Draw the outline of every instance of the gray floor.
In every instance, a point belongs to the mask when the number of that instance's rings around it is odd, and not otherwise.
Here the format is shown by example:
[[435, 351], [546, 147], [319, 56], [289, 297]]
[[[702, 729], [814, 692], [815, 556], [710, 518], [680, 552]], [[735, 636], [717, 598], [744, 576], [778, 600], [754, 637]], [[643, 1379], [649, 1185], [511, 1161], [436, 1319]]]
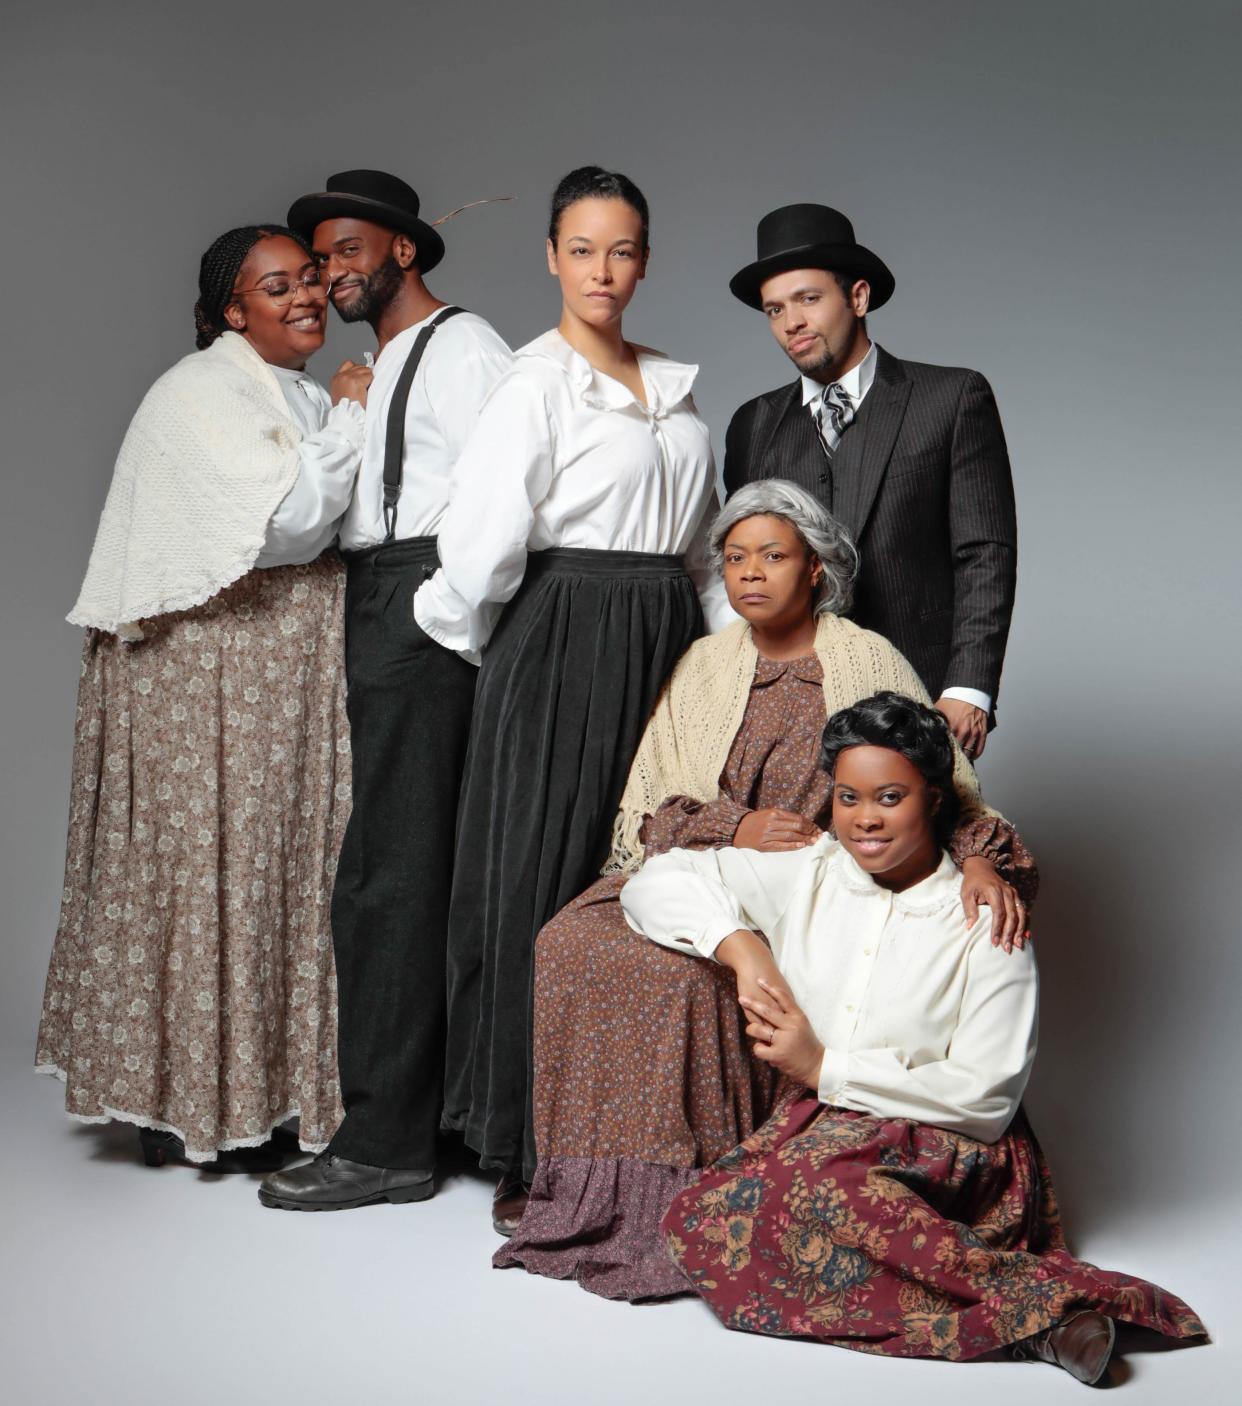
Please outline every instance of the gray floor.
[[[775, 1403], [837, 1400], [1026, 1403], [1081, 1400], [1083, 1388], [1050, 1367], [1014, 1364], [953, 1365], [871, 1359], [816, 1345], [762, 1339], [725, 1332], [697, 1300], [641, 1308], [607, 1303], [566, 1284], [489, 1268], [488, 1184], [465, 1174], [453, 1178], [430, 1204], [313, 1217], [264, 1211], [249, 1178], [211, 1178], [182, 1167], [148, 1170], [138, 1162], [132, 1129], [75, 1125], [60, 1112], [61, 1087], [24, 1069], [21, 1050], [9, 1047], [0, 1084], [9, 1148], [3, 1162], [3, 1301], [0, 1307], [4, 1399], [16, 1406], [74, 1406], [83, 1402], [214, 1404], [270, 1390], [311, 1406], [366, 1400], [547, 1403], [716, 1402]], [[1239, 1362], [1227, 1308], [1226, 1285], [1235, 1274], [1219, 1238], [1237, 1216], [1223, 1203], [1169, 1203], [1158, 1218], [1110, 1216], [1098, 1233], [1076, 1236], [1076, 1251], [1099, 1264], [1141, 1273], [1178, 1291], [1214, 1328], [1218, 1343], [1189, 1351], [1131, 1351], [1117, 1375], [1128, 1403], [1215, 1402], [1232, 1395], [1223, 1386]]]

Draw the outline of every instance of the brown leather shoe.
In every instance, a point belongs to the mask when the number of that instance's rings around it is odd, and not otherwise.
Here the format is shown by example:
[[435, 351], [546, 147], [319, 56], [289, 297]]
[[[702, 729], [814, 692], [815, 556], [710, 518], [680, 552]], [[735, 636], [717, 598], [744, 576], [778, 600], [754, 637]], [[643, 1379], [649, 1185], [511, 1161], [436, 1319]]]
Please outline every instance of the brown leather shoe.
[[1071, 1315], [1057, 1325], [1015, 1345], [1015, 1356], [1031, 1357], [1063, 1368], [1083, 1384], [1095, 1386], [1102, 1378], [1109, 1362], [1115, 1341], [1115, 1325], [1113, 1320], [1096, 1311], [1083, 1310]]
[[529, 1188], [518, 1177], [508, 1174], [501, 1176], [494, 1193], [492, 1204], [492, 1222], [494, 1230], [501, 1236], [508, 1237], [515, 1232], [525, 1210], [529, 1195]]

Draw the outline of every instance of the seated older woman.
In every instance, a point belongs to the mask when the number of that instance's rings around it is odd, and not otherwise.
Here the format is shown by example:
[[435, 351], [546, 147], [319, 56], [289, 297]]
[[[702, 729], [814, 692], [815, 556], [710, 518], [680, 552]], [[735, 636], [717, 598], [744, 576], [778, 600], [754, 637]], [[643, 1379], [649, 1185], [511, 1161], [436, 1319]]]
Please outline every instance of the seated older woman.
[[[857, 558], [850, 541], [816, 500], [793, 484], [767, 480], [736, 492], [711, 527], [711, 548], [739, 622], [693, 645], [679, 662], [646, 730], [623, 797], [608, 874], [543, 928], [535, 948], [534, 1122], [539, 1160], [525, 1217], [494, 1263], [567, 1278], [609, 1298], [649, 1298], [688, 1291], [664, 1250], [658, 1221], [674, 1195], [763, 1121], [772, 1107], [774, 1077], [746, 1049], [736, 996], [761, 994], [752, 977], [688, 959], [636, 939], [620, 911], [617, 894], [643, 858], [677, 847], [792, 851], [819, 839], [830, 787], [819, 765], [821, 735], [828, 715], [883, 688], [926, 699], [914, 670], [887, 641], [843, 619]], [[962, 816], [949, 848], [962, 873], [961, 900], [970, 921], [986, 903], [996, 915], [994, 939], [1008, 949], [1025, 941], [1025, 908], [1037, 883], [1033, 863], [1007, 822], [983, 806], [973, 770], [959, 751], [954, 772]]]
[[1177, 1339], [1203, 1335], [1204, 1327], [1184, 1302], [1148, 1283], [1078, 1261], [1066, 1250], [1046, 1165], [1019, 1106], [1035, 1052], [1037, 977], [1032, 949], [1006, 957], [990, 943], [995, 915], [984, 908], [968, 928], [960, 921], [957, 874], [943, 847], [954, 826], [953, 751], [945, 721], [933, 710], [890, 691], [836, 713], [825, 730], [823, 763], [832, 782], [831, 832], [791, 854], [676, 850], [651, 860], [623, 891], [620, 903], [633, 926], [658, 943], [716, 962], [759, 985], [761, 995], [740, 997], [757, 1057], [788, 1080], [782, 1102], [769, 1122], [675, 1199], [663, 1222], [672, 1256], [726, 1326], [764, 1334], [807, 1337], [877, 1354], [966, 1360], [1007, 1348], [1064, 1368], [1088, 1385], [1103, 1378], [1118, 1319]]

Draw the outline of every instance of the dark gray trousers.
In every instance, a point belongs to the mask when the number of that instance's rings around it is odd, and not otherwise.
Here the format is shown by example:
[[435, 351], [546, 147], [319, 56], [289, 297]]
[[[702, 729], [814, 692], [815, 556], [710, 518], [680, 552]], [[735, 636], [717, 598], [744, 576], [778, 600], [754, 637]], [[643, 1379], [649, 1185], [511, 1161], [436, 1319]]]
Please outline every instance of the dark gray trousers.
[[445, 959], [458, 795], [469, 733], [477, 669], [429, 639], [412, 618], [413, 593], [437, 565], [435, 538], [413, 538], [361, 553], [347, 553], [346, 659], [353, 772], [353, 806], [338, 865], [331, 912], [339, 998], [339, 1067], [345, 1119], [330, 1143], [330, 1152], [361, 1163], [394, 1168], [433, 1169], [442, 1098], [445, 1034]]

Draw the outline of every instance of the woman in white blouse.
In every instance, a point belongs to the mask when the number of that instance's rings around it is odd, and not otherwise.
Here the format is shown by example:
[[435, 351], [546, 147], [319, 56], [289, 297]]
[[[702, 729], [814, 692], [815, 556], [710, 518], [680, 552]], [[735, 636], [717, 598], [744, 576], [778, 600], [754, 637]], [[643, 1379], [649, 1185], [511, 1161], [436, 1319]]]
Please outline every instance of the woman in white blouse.
[[1084, 1382], [1098, 1382], [1107, 1367], [1118, 1319], [1177, 1338], [1202, 1335], [1204, 1326], [1184, 1303], [1151, 1284], [1076, 1261], [1066, 1250], [1044, 1159], [1019, 1107], [1036, 1044], [1037, 978], [1032, 947], [1005, 954], [991, 944], [992, 909], [962, 923], [959, 876], [943, 846], [954, 825], [953, 752], [947, 726], [937, 711], [888, 691], [834, 714], [824, 733], [824, 766], [833, 779], [832, 831], [807, 847], [779, 854], [742, 849], [674, 850], [650, 860], [622, 891], [621, 904], [632, 927], [658, 943], [733, 967], [740, 987], [764, 992], [762, 998], [741, 997], [755, 1054], [786, 1076], [787, 1091], [771, 1120], [676, 1198], [662, 1222], [673, 1257], [726, 1326], [780, 1336], [802, 1336], [887, 1355], [968, 1359], [1006, 1348], [1063, 1367]]
[[445, 1119], [501, 1178], [493, 1221], [506, 1234], [523, 1202], [519, 1178], [535, 1164], [528, 1122], [532, 943], [540, 927], [595, 876], [608, 851], [610, 826], [639, 736], [661, 685], [679, 656], [704, 627], [730, 618], [728, 604], [701, 551], [703, 521], [716, 502], [710, 438], [690, 395], [697, 369], [625, 341], [621, 320], [648, 264], [648, 210], [642, 193], [625, 176], [588, 167], [570, 173], [555, 191], [547, 247], [548, 268], [560, 283], [562, 310], [559, 325], [523, 348], [492, 392], [458, 466], [454, 497], [439, 530], [440, 571], [415, 594], [414, 619], [434, 640], [482, 663], [461, 805], [449, 934], [449, 1008]]
[[304, 370], [324, 340], [326, 296], [310, 252], [291, 231], [275, 225], [242, 227], [220, 236], [202, 257], [196, 315], [198, 349], [163, 375], [144, 398], [121, 448], [73, 622], [87, 627], [76, 725], [65, 885], [39, 1032], [37, 1066], [65, 1080], [67, 1112], [81, 1120], [137, 1123], [148, 1165], [179, 1157], [214, 1172], [272, 1170], [286, 1153], [269, 1139], [279, 1123], [298, 1114], [303, 1148], [324, 1145], [340, 1117], [328, 897], [348, 809], [349, 777], [343, 670], [343, 568], [331, 545], [352, 492], [360, 458], [369, 370], [346, 363], [333, 379], [330, 397]]

